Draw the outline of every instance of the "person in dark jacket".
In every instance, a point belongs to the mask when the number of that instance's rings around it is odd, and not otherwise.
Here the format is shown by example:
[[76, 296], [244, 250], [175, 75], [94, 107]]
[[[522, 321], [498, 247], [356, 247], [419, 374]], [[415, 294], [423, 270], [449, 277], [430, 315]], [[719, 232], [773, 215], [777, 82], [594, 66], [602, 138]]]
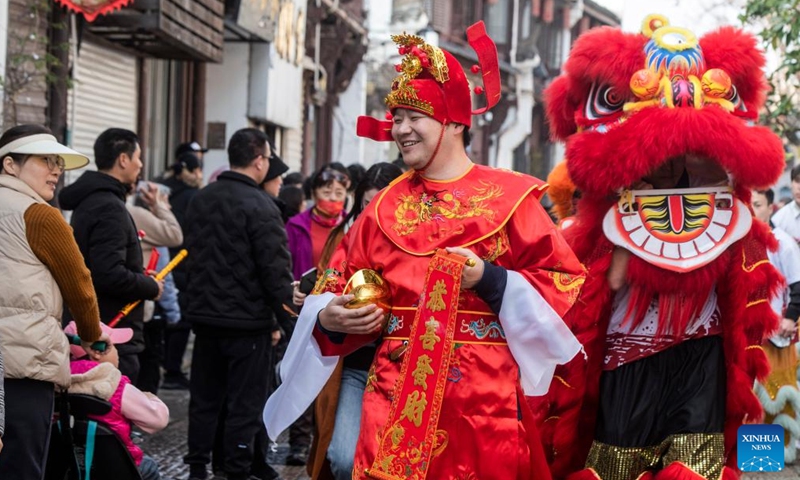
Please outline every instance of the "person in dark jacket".
[[[73, 184], [64, 188], [58, 197], [62, 210], [73, 210], [71, 222], [75, 238], [91, 276], [97, 296], [101, 320], [105, 323], [114, 318], [120, 310], [132, 301], [159, 299], [163, 288], [163, 282], [158, 282], [143, 269], [143, 258], [136, 227], [125, 205], [126, 194], [136, 182], [142, 169], [141, 150], [135, 133], [124, 129], [112, 128], [103, 132], [94, 143], [94, 155], [98, 171], [87, 171]], [[132, 328], [134, 333], [132, 340], [126, 344], [118, 346], [120, 371], [135, 383], [138, 377], [139, 367], [138, 353], [144, 350], [143, 329], [144, 304], [140, 304], [116, 325], [121, 328]]]
[[[203, 175], [201, 156], [204, 150], [195, 142], [180, 145], [176, 151], [176, 162], [171, 167], [171, 176], [165, 179], [162, 183], [170, 188], [169, 200], [172, 211], [185, 234], [187, 229], [186, 216], [190, 202], [202, 185]], [[181, 369], [185, 352], [189, 338], [190, 328], [188, 322], [183, 319], [175, 324], [168, 325], [165, 330], [165, 352], [163, 364], [165, 371], [162, 388], [167, 390], [184, 389], [189, 389], [189, 380]], [[182, 262], [173, 271], [173, 279], [179, 292], [186, 290], [186, 265]], [[174, 258], [184, 246], [170, 248], [170, 256]], [[179, 298], [182, 308], [186, 308], [184, 302]]]
[[183, 314], [191, 324], [196, 335], [193, 352], [189, 410], [188, 455], [183, 459], [190, 466], [190, 479], [206, 478], [219, 415], [224, 401], [226, 408], [223, 438], [224, 450], [223, 467], [228, 480], [246, 479], [249, 475], [253, 457], [254, 439], [261, 424], [260, 416], [267, 394], [267, 376], [264, 371], [276, 322], [274, 310], [279, 305], [290, 302], [292, 295], [291, 261], [279, 210], [259, 185], [267, 174], [271, 151], [266, 134], [256, 129], [243, 129], [233, 133], [228, 146], [230, 170], [221, 174], [216, 181], [197, 193], [189, 207], [186, 233], [188, 284], [184, 295], [186, 308]]

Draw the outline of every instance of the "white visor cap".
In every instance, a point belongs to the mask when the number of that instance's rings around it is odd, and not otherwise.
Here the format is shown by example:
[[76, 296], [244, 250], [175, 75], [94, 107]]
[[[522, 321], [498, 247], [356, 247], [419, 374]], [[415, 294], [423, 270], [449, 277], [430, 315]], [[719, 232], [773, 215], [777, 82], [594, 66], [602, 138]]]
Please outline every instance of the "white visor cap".
[[59, 143], [53, 135], [47, 134], [36, 134], [23, 137], [11, 142], [7, 145], [0, 149], [0, 160], [10, 153], [30, 155], [57, 155], [63, 158], [65, 163], [65, 170], [71, 170], [81, 168], [88, 165], [89, 161], [88, 157]]

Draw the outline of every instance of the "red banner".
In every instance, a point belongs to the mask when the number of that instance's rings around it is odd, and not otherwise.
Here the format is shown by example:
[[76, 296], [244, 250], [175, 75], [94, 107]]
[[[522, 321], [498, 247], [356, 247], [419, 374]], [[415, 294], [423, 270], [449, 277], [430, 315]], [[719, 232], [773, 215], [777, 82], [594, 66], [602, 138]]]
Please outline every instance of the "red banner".
[[371, 468], [364, 473], [371, 478], [379, 480], [425, 480], [432, 459], [445, 449], [447, 442], [446, 434], [437, 429], [454, 341], [459, 293], [461, 289], [461, 273], [467, 258], [449, 254], [439, 249], [431, 260], [428, 269], [424, 293], [419, 304], [409, 338], [408, 350], [401, 366], [400, 379], [395, 388], [389, 419], [381, 436], [379, 450]]
[[93, 22], [98, 15], [102, 15], [121, 8], [131, 3], [134, 0], [56, 0], [56, 2], [69, 9], [74, 12], [83, 14], [85, 18], [88, 22]]

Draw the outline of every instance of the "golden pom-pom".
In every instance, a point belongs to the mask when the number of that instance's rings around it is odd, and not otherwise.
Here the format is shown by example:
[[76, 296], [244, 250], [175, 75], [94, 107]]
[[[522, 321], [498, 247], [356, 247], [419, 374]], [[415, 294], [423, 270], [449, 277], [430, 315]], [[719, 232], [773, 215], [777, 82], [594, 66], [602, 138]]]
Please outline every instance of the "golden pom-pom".
[[631, 90], [636, 97], [642, 100], [646, 100], [654, 98], [658, 94], [660, 76], [657, 73], [649, 69], [641, 69], [634, 73], [629, 84]]
[[647, 16], [644, 20], [642, 24], [642, 33], [649, 38], [653, 36], [654, 32], [660, 28], [671, 25], [665, 16], [657, 14], [652, 14]]
[[701, 86], [705, 95], [712, 98], [727, 98], [732, 88], [732, 81], [729, 75], [724, 70], [715, 68], [714, 69], [710, 69], [703, 74], [701, 81]]

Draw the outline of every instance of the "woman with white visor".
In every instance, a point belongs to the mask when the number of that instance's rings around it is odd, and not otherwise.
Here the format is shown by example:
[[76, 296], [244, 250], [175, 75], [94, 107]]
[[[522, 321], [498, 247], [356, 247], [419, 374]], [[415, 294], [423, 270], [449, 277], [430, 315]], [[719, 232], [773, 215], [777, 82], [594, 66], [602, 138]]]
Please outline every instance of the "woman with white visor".
[[5, 401], [5, 430], [0, 421], [0, 479], [42, 479], [44, 474], [56, 388], [68, 388], [70, 379], [68, 341], [60, 326], [64, 301], [74, 315], [83, 347], [88, 350], [96, 340], [108, 341], [107, 335], [101, 335], [99, 312], [91, 277], [68, 225], [58, 210], [47, 204], [53, 198], [58, 181], [64, 170], [84, 167], [90, 162], [87, 157], [60, 144], [47, 128], [37, 125], [21, 125], [9, 129], [0, 136], [0, 277], [0, 349], [5, 367], [4, 379]]

